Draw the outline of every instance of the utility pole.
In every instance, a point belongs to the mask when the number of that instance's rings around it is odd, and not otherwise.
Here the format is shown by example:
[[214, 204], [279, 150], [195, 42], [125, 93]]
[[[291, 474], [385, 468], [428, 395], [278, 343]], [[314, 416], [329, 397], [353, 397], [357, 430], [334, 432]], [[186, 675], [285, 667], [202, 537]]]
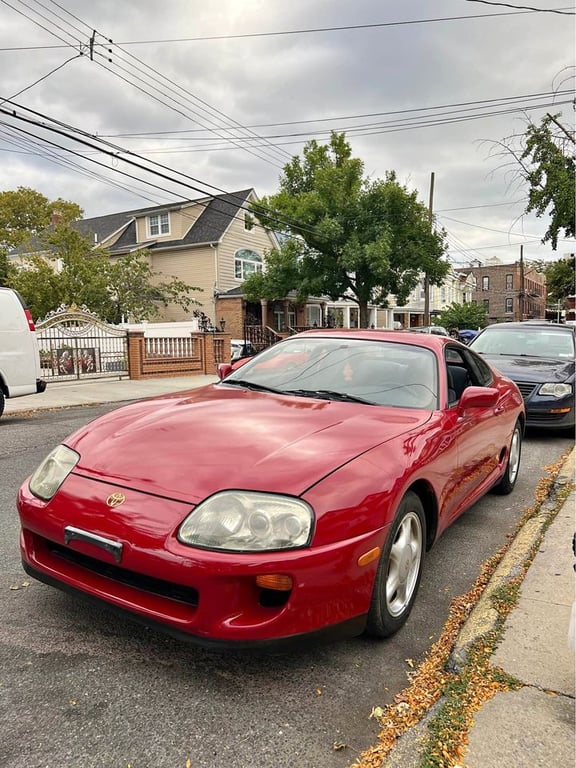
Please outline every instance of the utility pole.
[[519, 303], [518, 301], [519, 311], [519, 320], [524, 321], [525, 301], [524, 269], [523, 250], [523, 245], [520, 245], [520, 261], [519, 266], [520, 282]]
[[[430, 297], [429, 295], [430, 289], [428, 273], [426, 271], [424, 278], [424, 326], [430, 326]], [[434, 172], [431, 172], [429, 199], [429, 220], [431, 228], [433, 224], [433, 206], [434, 184], [434, 179], [435, 177]]]

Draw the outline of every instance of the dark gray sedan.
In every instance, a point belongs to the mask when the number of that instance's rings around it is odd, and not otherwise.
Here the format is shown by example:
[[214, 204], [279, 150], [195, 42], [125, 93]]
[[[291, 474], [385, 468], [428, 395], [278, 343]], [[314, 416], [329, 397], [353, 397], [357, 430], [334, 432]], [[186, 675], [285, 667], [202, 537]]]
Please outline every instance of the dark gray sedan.
[[524, 321], [490, 325], [481, 331], [468, 345], [476, 352], [486, 358], [488, 362], [517, 384], [523, 396], [526, 406], [527, 426], [558, 430], [575, 430], [575, 328], [566, 325], [551, 323], [537, 323]]

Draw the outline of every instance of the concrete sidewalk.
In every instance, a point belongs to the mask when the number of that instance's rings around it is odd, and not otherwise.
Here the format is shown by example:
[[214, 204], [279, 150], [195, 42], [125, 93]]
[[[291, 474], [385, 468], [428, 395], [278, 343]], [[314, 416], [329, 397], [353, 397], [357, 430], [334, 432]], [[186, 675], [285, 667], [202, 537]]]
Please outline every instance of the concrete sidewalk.
[[573, 491], [547, 531], [536, 556], [522, 584], [519, 602], [505, 622], [503, 639], [492, 658], [492, 664], [523, 682], [523, 687], [518, 690], [499, 693], [477, 713], [469, 741], [466, 765], [470, 768], [500, 768], [504, 766], [526, 766], [532, 768], [575, 765], [575, 694], [574, 649], [569, 647], [568, 633], [574, 597], [575, 574], [573, 567], [572, 539], [575, 528], [574, 514], [576, 498]]
[[218, 381], [218, 377], [214, 375], [195, 375], [189, 376], [136, 380], [125, 378], [105, 378], [77, 381], [48, 383], [45, 392], [6, 400], [4, 418], [12, 414], [47, 409], [133, 400], [200, 387]]

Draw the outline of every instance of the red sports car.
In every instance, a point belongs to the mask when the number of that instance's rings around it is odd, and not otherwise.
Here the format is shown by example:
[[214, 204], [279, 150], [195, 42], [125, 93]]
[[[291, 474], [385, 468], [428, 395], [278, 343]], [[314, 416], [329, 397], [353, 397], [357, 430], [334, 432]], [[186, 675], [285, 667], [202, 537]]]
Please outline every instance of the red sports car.
[[18, 493], [24, 570], [46, 583], [97, 598], [149, 624], [207, 644], [251, 645], [329, 631], [385, 637], [397, 631], [408, 618], [418, 589], [425, 552], [452, 521], [491, 489], [509, 494], [517, 480], [525, 418], [523, 400], [517, 387], [459, 341], [434, 335], [379, 331], [314, 330], [296, 335], [264, 351], [233, 371], [230, 365], [221, 366], [221, 381], [203, 388], [139, 402], [119, 408], [85, 426], [52, 451]]

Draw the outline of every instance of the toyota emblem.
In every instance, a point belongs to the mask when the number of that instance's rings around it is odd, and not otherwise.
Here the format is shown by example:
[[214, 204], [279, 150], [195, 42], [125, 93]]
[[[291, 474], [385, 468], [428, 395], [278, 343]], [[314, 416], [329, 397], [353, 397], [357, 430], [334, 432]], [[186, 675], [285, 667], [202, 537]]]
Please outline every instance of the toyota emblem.
[[106, 501], [107, 506], [113, 508], [122, 505], [126, 500], [126, 496], [120, 492], [116, 492], [109, 495]]

